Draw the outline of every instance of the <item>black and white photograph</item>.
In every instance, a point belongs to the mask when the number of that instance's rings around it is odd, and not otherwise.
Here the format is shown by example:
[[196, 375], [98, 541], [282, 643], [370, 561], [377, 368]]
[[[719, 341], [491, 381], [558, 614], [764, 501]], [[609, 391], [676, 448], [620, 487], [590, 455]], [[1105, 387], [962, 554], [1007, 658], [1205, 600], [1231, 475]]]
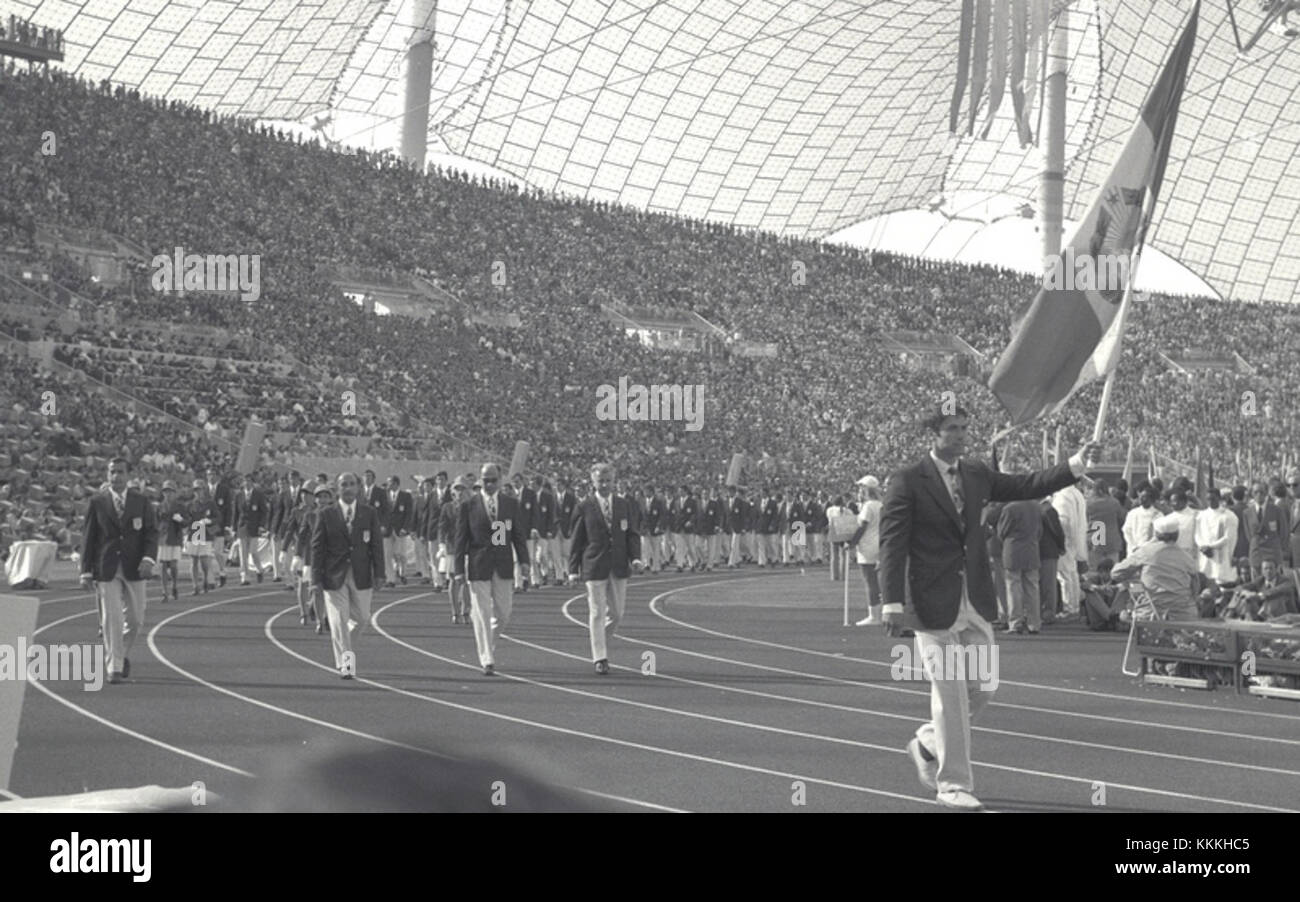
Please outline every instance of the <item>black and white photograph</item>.
[[[220, 835], [244, 834], [264, 867], [321, 861], [294, 815], [861, 814], [864, 862], [928, 831], [1009, 875], [1080, 857], [1078, 878], [1170, 890], [1160, 876], [1208, 878], [1218, 892], [1265, 873], [1300, 794], [1300, 167], [1300, 1], [1236, 0], [0, 0], [0, 815], [22, 874], [162, 885], [201, 866]], [[427, 828], [383, 816], [358, 832], [368, 844]], [[1001, 828], [952, 815], [1018, 814]], [[897, 866], [928, 866], [910, 840]]]

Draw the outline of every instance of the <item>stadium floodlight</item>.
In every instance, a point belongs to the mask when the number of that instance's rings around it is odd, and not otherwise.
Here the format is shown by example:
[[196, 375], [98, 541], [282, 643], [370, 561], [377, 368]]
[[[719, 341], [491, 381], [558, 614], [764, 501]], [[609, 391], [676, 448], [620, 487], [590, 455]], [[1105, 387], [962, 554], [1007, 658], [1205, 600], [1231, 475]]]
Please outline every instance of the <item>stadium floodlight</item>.
[[[1256, 46], [1266, 32], [1290, 39], [1300, 36], [1300, 0], [1257, 0], [1262, 16], [1253, 33], [1243, 43], [1242, 34], [1234, 8], [1237, 0], [1226, 0], [1226, 3], [1236, 45], [1240, 54], [1245, 54]], [[1296, 14], [1296, 20], [1291, 19], [1292, 14]]]

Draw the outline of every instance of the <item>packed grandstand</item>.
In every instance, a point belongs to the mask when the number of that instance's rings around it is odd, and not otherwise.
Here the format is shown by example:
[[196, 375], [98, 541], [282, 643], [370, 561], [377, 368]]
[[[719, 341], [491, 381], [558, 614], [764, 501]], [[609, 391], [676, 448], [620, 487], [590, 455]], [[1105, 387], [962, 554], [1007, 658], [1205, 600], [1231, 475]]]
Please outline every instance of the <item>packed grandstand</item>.
[[[921, 440], [915, 402], [955, 389], [986, 440], [1005, 419], [986, 385], [989, 364], [1006, 344], [1014, 314], [1035, 292], [1032, 276], [888, 255], [540, 192], [433, 168], [425, 174], [384, 153], [331, 149], [259, 125], [60, 72], [20, 71], [11, 66], [0, 81], [0, 353], [3, 544], [38, 533], [56, 537], [67, 551], [83, 498], [100, 483], [106, 458], [125, 454], [148, 485], [232, 463], [248, 418], [268, 424], [259, 462], [266, 468], [307, 454], [436, 458], [458, 455], [508, 460], [515, 441], [530, 442], [530, 471], [579, 474], [593, 459], [610, 459], [627, 478], [661, 485], [716, 484], [734, 453], [771, 465], [763, 473], [782, 484], [839, 492], [865, 472], [886, 474], [912, 454]], [[1134, 307], [1109, 420], [1107, 457], [1123, 457], [1130, 434], [1145, 468], [1147, 448], [1179, 461], [1213, 460], [1222, 483], [1280, 471], [1288, 437], [1297, 434], [1295, 343], [1300, 314], [1285, 305], [1151, 295]], [[142, 272], [111, 287], [41, 234], [62, 231], [115, 237], [143, 248], [220, 248], [261, 253], [263, 285], [257, 301], [156, 293]], [[592, 416], [594, 387], [630, 374], [641, 382], [705, 385], [705, 429], [688, 432], [680, 422], [612, 423]], [[417, 316], [384, 315], [345, 296], [332, 274], [359, 269], [398, 282], [432, 275], [444, 300]], [[662, 319], [702, 317], [711, 338], [696, 352], [665, 351], [638, 340], [618, 312], [648, 309]], [[900, 334], [954, 336], [970, 348], [970, 367], [927, 366], [895, 339]], [[1089, 434], [1100, 383], [1085, 389], [1059, 421], [1071, 443]], [[1038, 458], [1036, 430], [1011, 447], [1022, 464]], [[1208, 353], [1241, 361], [1235, 366], [1178, 366]], [[775, 344], [774, 357], [739, 354], [746, 343]], [[38, 150], [47, 131], [57, 135], [57, 153]]]

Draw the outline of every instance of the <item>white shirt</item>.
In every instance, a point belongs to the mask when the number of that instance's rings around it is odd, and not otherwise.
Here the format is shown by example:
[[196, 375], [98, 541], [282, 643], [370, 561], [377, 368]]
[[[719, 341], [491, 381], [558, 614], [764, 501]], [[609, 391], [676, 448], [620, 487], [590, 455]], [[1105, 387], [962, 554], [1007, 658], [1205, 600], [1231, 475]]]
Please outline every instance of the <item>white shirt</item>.
[[481, 493], [486, 511], [490, 519], [495, 519], [497, 515], [497, 511], [498, 507], [497, 502], [496, 493], [489, 494], [483, 490]]
[[879, 499], [867, 499], [862, 505], [861, 510], [857, 517], [859, 524], [868, 524], [859, 541], [856, 548], [856, 556], [858, 564], [879, 564], [879, 542], [880, 514], [883, 504]]
[[[1236, 571], [1232, 561], [1238, 529], [1238, 518], [1231, 509], [1221, 506], [1216, 509], [1205, 509], [1197, 513], [1194, 532], [1195, 546], [1194, 558], [1201, 573], [1219, 582], [1236, 580]], [[1199, 552], [1202, 547], [1213, 548], [1213, 556], [1207, 557]]]
[[1205, 557], [1199, 553], [1195, 536], [1198, 512], [1190, 507], [1186, 507], [1181, 511], [1172, 511], [1171, 515], [1177, 517], [1179, 521], [1179, 534], [1176, 545], [1186, 551], [1194, 560]]
[[1088, 544], [1087, 501], [1076, 486], [1069, 486], [1051, 495], [1051, 502], [1060, 519], [1065, 537], [1066, 552], [1073, 554], [1076, 561], [1086, 561], [1088, 557]]
[[1163, 514], [1153, 505], [1149, 508], [1138, 506], [1131, 509], [1126, 516], [1122, 530], [1129, 555], [1154, 537], [1153, 525], [1155, 520]]
[[351, 504], [344, 502], [340, 502], [340, 508], [343, 514], [345, 524], [352, 520], [355, 514], [355, 501]]

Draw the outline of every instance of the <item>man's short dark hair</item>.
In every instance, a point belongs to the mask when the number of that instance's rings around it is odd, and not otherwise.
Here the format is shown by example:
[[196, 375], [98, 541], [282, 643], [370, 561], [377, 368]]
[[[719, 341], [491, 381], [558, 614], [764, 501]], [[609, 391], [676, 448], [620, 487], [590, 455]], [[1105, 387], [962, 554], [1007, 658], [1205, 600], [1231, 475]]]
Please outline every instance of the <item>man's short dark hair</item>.
[[449, 477], [446, 471], [440, 471], [435, 474], [435, 479], [440, 477], [445, 480]]
[[1106, 495], [1108, 492], [1108, 487], [1106, 483], [1103, 479], [1097, 479], [1094, 483], [1094, 490], [1100, 495]]
[[964, 407], [958, 406], [950, 412], [945, 411], [946, 405], [943, 405], [935, 412], [924, 420], [924, 425], [928, 430], [938, 434], [941, 430], [943, 423], [950, 418], [960, 418], [969, 419], [969, 414]]
[[1231, 495], [1234, 501], [1241, 502], [1246, 498], [1247, 490], [1244, 485], [1239, 484], [1234, 486], [1231, 492]]
[[120, 465], [124, 469], [129, 472], [130, 470], [130, 463], [124, 457], [114, 457], [109, 462], [109, 466], [110, 468], [116, 465]]
[[376, 474], [373, 470], [368, 469], [364, 471], [364, 475], [369, 477], [374, 478]]

